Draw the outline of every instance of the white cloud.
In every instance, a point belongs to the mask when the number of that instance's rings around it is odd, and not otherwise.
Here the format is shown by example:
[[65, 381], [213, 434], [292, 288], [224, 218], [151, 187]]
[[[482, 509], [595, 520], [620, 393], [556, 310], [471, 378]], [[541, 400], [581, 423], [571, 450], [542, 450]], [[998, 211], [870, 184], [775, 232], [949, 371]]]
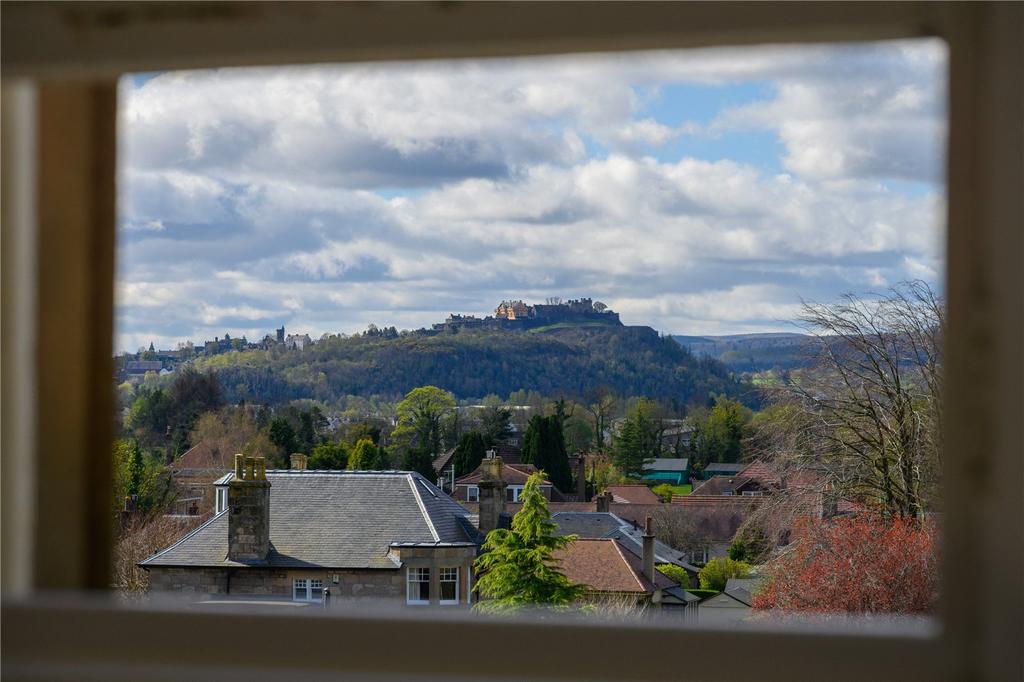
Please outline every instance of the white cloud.
[[[683, 334], [777, 329], [801, 295], [822, 300], [843, 291], [911, 277], [940, 278], [942, 193], [936, 186], [941, 148], [944, 51], [933, 42], [856, 47], [770, 48], [534, 59], [211, 71], [163, 75], [123, 91], [119, 343], [224, 334], [259, 336], [282, 323], [312, 333], [361, 330], [370, 322], [416, 328], [455, 312], [487, 313], [500, 298], [594, 295], [620, 310], [625, 321]], [[665, 121], [647, 109], [670, 83], [729, 89], [741, 83], [759, 83], [766, 96], [719, 109], [706, 126], [682, 109]], [[731, 135], [751, 131], [777, 136], [785, 151], [779, 165], [729, 157]], [[688, 153], [686, 144], [721, 144], [719, 155]], [[893, 178], [910, 180], [910, 190], [892, 182]]]

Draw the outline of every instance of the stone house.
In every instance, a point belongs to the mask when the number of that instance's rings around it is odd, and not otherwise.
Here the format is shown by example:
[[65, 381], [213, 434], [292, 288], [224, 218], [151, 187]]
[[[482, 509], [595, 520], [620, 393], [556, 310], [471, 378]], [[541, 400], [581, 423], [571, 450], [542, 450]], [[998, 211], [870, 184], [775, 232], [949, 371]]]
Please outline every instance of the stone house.
[[[531, 464], [511, 464], [503, 461], [501, 456], [484, 460], [478, 468], [466, 475], [456, 479], [452, 497], [456, 500], [474, 503], [480, 501], [480, 481], [487, 476], [489, 462], [502, 461], [504, 466], [498, 467], [501, 479], [505, 484], [506, 501], [510, 503], [517, 503], [528, 478], [538, 470]], [[549, 501], [563, 501], [565, 496], [546, 478], [539, 487], [542, 494]]]
[[[472, 567], [482, 538], [465, 509], [417, 473], [393, 471], [316, 471], [301, 469], [266, 471], [263, 458], [236, 456], [234, 471], [216, 481], [216, 513], [209, 521], [174, 544], [138, 564], [149, 573], [151, 591], [187, 592], [202, 600], [213, 597], [321, 602], [328, 590], [332, 606], [350, 600], [379, 600], [412, 606], [464, 606], [471, 603]], [[494, 515], [482, 514], [485, 522]]]

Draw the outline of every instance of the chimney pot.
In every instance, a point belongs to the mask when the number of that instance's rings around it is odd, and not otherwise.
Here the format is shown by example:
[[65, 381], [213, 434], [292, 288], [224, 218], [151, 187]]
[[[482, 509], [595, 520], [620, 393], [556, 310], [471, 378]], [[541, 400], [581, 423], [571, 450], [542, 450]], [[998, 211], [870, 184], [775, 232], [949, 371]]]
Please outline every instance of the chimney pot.
[[293, 470], [306, 470], [307, 468], [308, 459], [307, 455], [300, 453], [293, 453], [290, 457], [290, 468]]

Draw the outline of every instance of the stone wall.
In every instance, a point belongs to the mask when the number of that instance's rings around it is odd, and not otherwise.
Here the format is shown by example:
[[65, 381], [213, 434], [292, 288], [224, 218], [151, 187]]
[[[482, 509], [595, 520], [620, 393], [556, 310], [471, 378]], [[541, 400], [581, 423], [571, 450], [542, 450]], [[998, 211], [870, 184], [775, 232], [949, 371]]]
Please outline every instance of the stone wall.
[[394, 569], [359, 570], [355, 569], [278, 569], [251, 567], [221, 568], [191, 568], [149, 567], [150, 591], [186, 593], [198, 596], [215, 595], [247, 596], [291, 600], [294, 579], [320, 579], [331, 594], [332, 606], [336, 607], [352, 600], [393, 600], [405, 604], [407, 567], [428, 567], [433, 570], [430, 591], [432, 604], [440, 604], [439, 569], [445, 567], [459, 567], [459, 601], [465, 605], [472, 586], [471, 569], [476, 556], [476, 546], [462, 547], [400, 547], [392, 550], [393, 556], [402, 562], [402, 566]]

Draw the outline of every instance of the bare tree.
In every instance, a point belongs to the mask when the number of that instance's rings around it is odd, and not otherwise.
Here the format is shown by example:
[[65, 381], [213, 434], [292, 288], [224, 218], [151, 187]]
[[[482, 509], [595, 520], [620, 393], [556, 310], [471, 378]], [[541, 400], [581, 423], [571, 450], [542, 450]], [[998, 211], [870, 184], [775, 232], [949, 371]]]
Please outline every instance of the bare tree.
[[127, 520], [121, 528], [115, 541], [113, 558], [114, 586], [122, 596], [126, 598], [146, 592], [149, 586], [149, 574], [137, 565], [142, 560], [171, 545], [198, 526], [205, 519], [200, 517], [174, 517], [158, 514], [150, 516], [138, 515]]
[[772, 390], [778, 418], [761, 425], [761, 451], [770, 455], [782, 471], [800, 472], [803, 480], [834, 493], [835, 497], [876, 506], [887, 516], [919, 518], [936, 503], [935, 493], [941, 472], [940, 437], [942, 374], [941, 340], [945, 321], [943, 303], [924, 282], [906, 282], [895, 287], [885, 296], [862, 298], [849, 293], [833, 304], [804, 303], [800, 319], [814, 336], [812, 366], [784, 386]]
[[587, 398], [585, 407], [593, 419], [596, 449], [600, 452], [604, 452], [606, 447], [605, 434], [611, 424], [618, 401], [616, 397], [607, 386], [599, 386], [591, 391]]

